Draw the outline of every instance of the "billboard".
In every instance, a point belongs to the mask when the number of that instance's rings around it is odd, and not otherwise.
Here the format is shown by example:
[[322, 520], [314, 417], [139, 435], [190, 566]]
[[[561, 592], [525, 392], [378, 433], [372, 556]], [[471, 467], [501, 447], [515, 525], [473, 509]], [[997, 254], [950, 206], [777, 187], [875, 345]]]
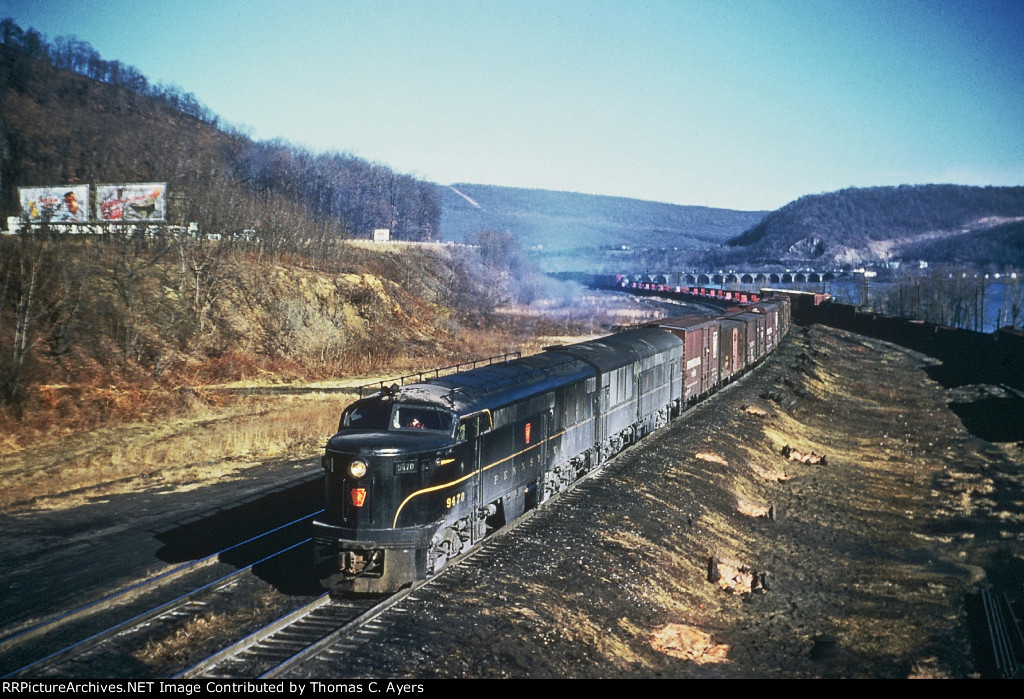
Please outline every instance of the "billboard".
[[97, 212], [99, 221], [136, 221], [140, 220], [157, 221], [166, 221], [166, 183], [138, 183], [134, 184], [97, 185]]
[[19, 187], [20, 206], [24, 216], [32, 223], [50, 222], [71, 223], [82, 223], [90, 221], [89, 185], [74, 185], [55, 187]]

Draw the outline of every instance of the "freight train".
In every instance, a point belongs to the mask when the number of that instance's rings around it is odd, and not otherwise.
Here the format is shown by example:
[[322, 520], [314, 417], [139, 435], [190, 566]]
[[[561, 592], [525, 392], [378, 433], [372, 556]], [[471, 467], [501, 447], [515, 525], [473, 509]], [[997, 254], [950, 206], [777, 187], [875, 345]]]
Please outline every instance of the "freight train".
[[790, 299], [779, 296], [732, 309], [717, 317], [695, 316], [667, 319], [591, 341], [549, 348], [537, 355], [494, 363], [406, 384], [382, 385], [378, 391], [349, 405], [342, 413], [337, 433], [328, 442], [321, 462], [325, 472], [325, 511], [313, 524], [314, 563], [322, 584], [339, 592], [386, 593], [438, 573], [449, 560], [467, 551], [490, 533], [560, 493], [627, 446], [663, 426], [687, 408], [753, 367], [773, 351], [790, 325]]

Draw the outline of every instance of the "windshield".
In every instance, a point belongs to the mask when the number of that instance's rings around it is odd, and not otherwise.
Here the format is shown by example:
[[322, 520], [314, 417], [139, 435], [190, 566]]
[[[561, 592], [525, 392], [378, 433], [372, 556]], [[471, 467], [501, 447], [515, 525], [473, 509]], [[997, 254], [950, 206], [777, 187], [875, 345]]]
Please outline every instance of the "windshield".
[[379, 430], [426, 430], [450, 432], [454, 423], [452, 413], [427, 406], [385, 403], [371, 403], [352, 406], [343, 413], [342, 427], [354, 429]]
[[415, 406], [399, 405], [395, 410], [392, 425], [392, 429], [420, 429], [450, 432], [453, 424], [453, 418], [451, 413], [423, 406]]
[[392, 411], [392, 405], [382, 403], [351, 406], [343, 415], [342, 426], [355, 429], [387, 430], [389, 425]]

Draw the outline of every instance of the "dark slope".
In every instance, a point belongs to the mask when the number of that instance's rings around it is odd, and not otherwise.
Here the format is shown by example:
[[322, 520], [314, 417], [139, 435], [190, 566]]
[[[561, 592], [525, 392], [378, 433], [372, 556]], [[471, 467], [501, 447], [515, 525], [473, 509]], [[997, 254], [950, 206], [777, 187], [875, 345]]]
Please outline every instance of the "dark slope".
[[[979, 233], [1024, 216], [1024, 187], [972, 187], [953, 185], [905, 186], [896, 187], [852, 188], [830, 193], [805, 196], [766, 216], [760, 223], [726, 243], [746, 259], [777, 260], [804, 260], [820, 262], [862, 262], [887, 257], [911, 256], [944, 262], [953, 250], [966, 245], [962, 239], [957, 242], [949, 239], [970, 235], [971, 245]], [[1003, 255], [996, 253], [988, 262], [999, 262]]]

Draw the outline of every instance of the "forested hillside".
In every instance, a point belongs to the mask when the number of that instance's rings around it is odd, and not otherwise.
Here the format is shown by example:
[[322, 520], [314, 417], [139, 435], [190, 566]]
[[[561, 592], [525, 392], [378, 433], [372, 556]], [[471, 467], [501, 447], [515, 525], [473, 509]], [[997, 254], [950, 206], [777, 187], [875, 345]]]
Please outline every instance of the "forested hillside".
[[973, 187], [953, 185], [922, 185], [893, 187], [853, 188], [825, 194], [805, 196], [766, 216], [762, 222], [726, 243], [732, 249], [721, 257], [731, 261], [804, 261], [827, 264], [868, 262], [902, 258], [946, 262], [970, 261], [976, 264], [1020, 264], [1021, 239], [1017, 228], [996, 229], [1004, 224], [1024, 219], [1024, 187]]
[[50, 43], [7, 19], [0, 24], [0, 203], [3, 215], [19, 215], [17, 187], [128, 182], [167, 182], [169, 226], [148, 228], [143, 236], [130, 225], [108, 225], [79, 236], [66, 227], [42, 224], [23, 235], [0, 235], [0, 432], [0, 444], [22, 444], [57, 424], [66, 431], [171, 413], [212, 399], [202, 386], [237, 379], [295, 380], [440, 365], [518, 343], [491, 324], [491, 310], [519, 294], [522, 275], [508, 272], [520, 257], [500, 235], [482, 248], [364, 248], [346, 239], [389, 226], [397, 238], [428, 240], [438, 236], [440, 213], [433, 185], [342, 153], [315, 154], [281, 143], [258, 142], [222, 125], [193, 97], [177, 88], [152, 85], [134, 69], [99, 57], [87, 44], [66, 38]]
[[178, 87], [152, 84], [134, 68], [101, 57], [87, 43], [64, 37], [49, 43], [33, 30], [24, 30], [7, 18], [0, 25], [0, 214], [18, 215], [18, 187], [125, 182], [167, 182], [170, 201], [168, 215], [171, 224], [197, 223], [203, 232], [228, 235], [254, 229], [269, 243], [281, 246], [294, 237], [368, 237], [375, 227], [391, 228], [395, 239], [434, 240], [439, 238], [440, 212], [433, 185], [343, 153], [314, 153], [280, 142], [256, 142], [233, 128], [220, 128], [218, 119], [193, 96]]
[[909, 259], [933, 260], [954, 265], [967, 265], [981, 268], [991, 266], [1024, 269], [1024, 222], [1017, 221], [998, 225], [973, 233], [967, 242], [958, 236], [910, 244], [901, 250], [902, 257]]

